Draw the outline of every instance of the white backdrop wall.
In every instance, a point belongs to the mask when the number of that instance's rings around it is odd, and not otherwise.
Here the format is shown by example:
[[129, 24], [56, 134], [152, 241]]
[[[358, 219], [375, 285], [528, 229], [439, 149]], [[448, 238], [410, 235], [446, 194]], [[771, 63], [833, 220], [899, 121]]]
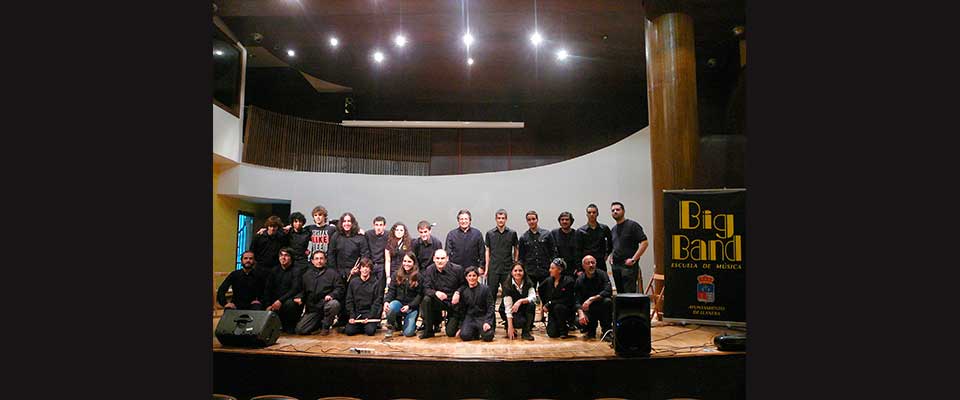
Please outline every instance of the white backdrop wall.
[[241, 119], [225, 111], [214, 104], [212, 117], [213, 133], [213, 153], [217, 154], [235, 162], [241, 162], [241, 137], [242, 128]]
[[[469, 209], [473, 216], [473, 226], [484, 232], [495, 226], [494, 216], [497, 209], [504, 208], [508, 213], [508, 226], [521, 234], [528, 229], [523, 215], [530, 209], [538, 212], [541, 227], [550, 230], [559, 227], [557, 217], [563, 211], [570, 211], [575, 217], [574, 228], [586, 223], [585, 207], [591, 203], [597, 204], [600, 211], [599, 221], [612, 227], [615, 223], [609, 215], [610, 202], [619, 201], [625, 205], [626, 217], [640, 223], [648, 237], [650, 246], [640, 260], [645, 283], [653, 275], [654, 263], [652, 174], [650, 152], [649, 128], [645, 128], [615, 144], [591, 153], [558, 163], [528, 169], [478, 174], [435, 176], [402, 176], [301, 172], [241, 164], [222, 173], [217, 190], [218, 194], [253, 199], [289, 200], [293, 211], [301, 211], [312, 224], [310, 212], [317, 204], [327, 207], [333, 220], [348, 211], [354, 213], [363, 229], [372, 229], [372, 219], [379, 214], [386, 218], [388, 228], [398, 221], [405, 223], [415, 238], [417, 221], [424, 220], [437, 223], [432, 233], [444, 241], [447, 232], [455, 228], [457, 211], [462, 208]], [[286, 221], [289, 216], [279, 216]]]

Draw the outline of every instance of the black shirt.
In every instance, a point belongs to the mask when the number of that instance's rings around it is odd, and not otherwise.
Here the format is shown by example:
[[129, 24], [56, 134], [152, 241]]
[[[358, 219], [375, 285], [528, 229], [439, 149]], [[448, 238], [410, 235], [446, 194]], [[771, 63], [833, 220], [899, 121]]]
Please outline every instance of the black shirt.
[[385, 248], [387, 244], [388, 234], [386, 231], [381, 235], [376, 235], [375, 231], [372, 230], [365, 233], [370, 254], [370, 258], [373, 262], [375, 264], [383, 265], [385, 261]]
[[311, 233], [308, 229], [304, 228], [298, 232], [291, 228], [287, 234], [288, 240], [288, 246], [294, 250], [292, 257], [298, 264], [303, 265], [306, 263], [308, 255], [307, 250], [310, 243]]
[[266, 278], [269, 271], [259, 268], [255, 266], [248, 272], [243, 269], [232, 271], [222, 283], [219, 287], [217, 293], [217, 301], [222, 306], [227, 305], [226, 294], [227, 290], [232, 286], [233, 290], [232, 302], [239, 308], [247, 308], [252, 301], [257, 300], [264, 304], [263, 295]]
[[398, 284], [396, 279], [392, 279], [389, 284], [388, 291], [383, 302], [391, 302], [395, 300], [399, 301], [402, 305], [406, 305], [413, 309], [417, 309], [423, 297], [423, 282], [419, 280], [417, 286], [411, 287], [408, 281], [402, 284]]
[[505, 226], [502, 234], [496, 227], [486, 232], [485, 237], [486, 248], [489, 248], [490, 258], [489, 266], [491, 271], [505, 273], [511, 270], [513, 262], [513, 250], [514, 246], [518, 246], [518, 237], [515, 231]]
[[444, 292], [448, 297], [448, 301], [455, 291], [462, 286], [466, 284], [464, 269], [460, 266], [452, 262], [448, 262], [442, 272], [438, 271], [436, 265], [431, 265], [426, 271], [424, 275], [424, 296], [435, 296], [436, 291]]
[[609, 227], [598, 222], [596, 228], [590, 228], [589, 224], [584, 225], [578, 229], [580, 236], [583, 255], [592, 255], [600, 263], [604, 263], [607, 255], [612, 251], [612, 242], [611, 231]]
[[642, 228], [637, 222], [629, 219], [624, 219], [624, 222], [616, 224], [611, 230], [613, 243], [612, 260], [613, 264], [623, 264], [626, 259], [632, 257], [637, 251], [640, 242], [647, 240]]
[[343, 294], [344, 288], [343, 281], [336, 271], [328, 267], [318, 268], [312, 266], [302, 275], [302, 285], [303, 293], [301, 297], [306, 306], [306, 312], [322, 312], [322, 308], [325, 296], [329, 295], [336, 300]]
[[370, 257], [370, 252], [366, 237], [360, 234], [353, 235], [348, 237], [338, 232], [332, 236], [328, 254], [328, 265], [335, 267], [342, 276], [348, 274], [360, 257]]
[[527, 272], [539, 276], [545, 276], [548, 274], [549, 264], [555, 256], [556, 246], [553, 238], [546, 229], [538, 228], [535, 234], [528, 229], [519, 240], [519, 258], [526, 267]]
[[567, 265], [563, 272], [566, 275], [574, 275], [577, 270], [582, 270], [582, 251], [580, 247], [580, 242], [579, 233], [575, 230], [571, 228], [570, 233], [564, 233], [560, 227], [551, 231], [551, 235], [553, 236], [557, 250], [557, 256], [564, 259]]
[[426, 271], [428, 267], [432, 266], [434, 264], [433, 259], [435, 251], [439, 249], [443, 249], [443, 244], [437, 237], [431, 234], [429, 243], [423, 241], [418, 237], [412, 241], [413, 251], [416, 255], [419, 263], [420, 271]]
[[346, 300], [346, 307], [348, 318], [358, 319], [379, 318], [381, 314], [383, 301], [383, 293], [378, 283], [378, 279], [371, 275], [365, 282], [358, 276], [351, 279], [348, 285]]
[[448, 254], [449, 261], [465, 267], [474, 266], [480, 267], [484, 266], [485, 256], [483, 237], [482, 233], [478, 229], [471, 227], [465, 232], [458, 227], [447, 233], [445, 248]]
[[612, 297], [612, 287], [608, 276], [602, 271], [596, 269], [593, 278], [588, 278], [585, 273], [577, 278], [575, 284], [575, 306], [578, 310], [586, 300], [591, 297], [599, 294], [601, 297], [608, 298]]
[[270, 235], [266, 233], [255, 235], [250, 247], [250, 250], [254, 252], [255, 259], [258, 267], [267, 270], [271, 270], [279, 265], [279, 250], [287, 244], [287, 238], [282, 229], [278, 229], [274, 235]]
[[561, 275], [560, 284], [554, 288], [554, 278], [549, 276], [540, 283], [539, 288], [539, 296], [542, 304], [548, 307], [548, 310], [553, 310], [553, 306], [557, 304], [564, 304], [570, 307], [574, 307], [575, 303], [574, 292], [575, 286], [575, 282], [572, 277], [565, 275]]
[[475, 287], [471, 288], [466, 284], [457, 290], [460, 294], [459, 304], [465, 315], [482, 321], [491, 325], [491, 327], [495, 325], [494, 316], [494, 308], [495, 298], [491, 297], [491, 292], [488, 286], [479, 282]]
[[302, 290], [302, 277], [304, 269], [292, 263], [286, 270], [281, 266], [273, 270], [266, 282], [264, 300], [264, 306], [268, 306], [278, 300], [282, 303], [287, 300], [295, 298]]

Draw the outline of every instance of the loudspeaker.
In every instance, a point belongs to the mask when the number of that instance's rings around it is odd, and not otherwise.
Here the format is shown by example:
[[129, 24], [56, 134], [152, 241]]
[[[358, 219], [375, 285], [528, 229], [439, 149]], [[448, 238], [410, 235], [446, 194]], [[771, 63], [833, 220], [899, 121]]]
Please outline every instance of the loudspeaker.
[[265, 347], [276, 343], [281, 331], [281, 323], [278, 315], [271, 311], [244, 310], [226, 309], [216, 327], [215, 335], [219, 342], [226, 346], [251, 347]]
[[627, 357], [648, 357], [651, 350], [650, 311], [650, 300], [647, 295], [635, 293], [625, 293], [614, 296], [614, 319], [613, 326], [614, 350], [617, 355]]

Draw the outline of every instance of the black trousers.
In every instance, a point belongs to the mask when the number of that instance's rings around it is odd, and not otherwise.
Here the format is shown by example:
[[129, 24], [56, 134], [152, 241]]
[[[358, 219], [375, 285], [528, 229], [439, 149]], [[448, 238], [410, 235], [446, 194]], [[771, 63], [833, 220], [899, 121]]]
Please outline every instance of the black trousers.
[[[535, 318], [535, 304], [531, 303], [525, 303], [519, 307], [517, 312], [513, 313], [514, 325], [515, 328], [520, 327], [522, 332], [528, 333], [532, 330], [532, 326]], [[507, 322], [507, 317], [505, 311], [505, 304], [501, 303], [498, 311], [502, 320]]]
[[379, 322], [371, 322], [364, 324], [360, 323], [352, 324], [347, 324], [345, 328], [344, 333], [349, 336], [353, 336], [362, 332], [368, 336], [373, 336], [379, 327]]
[[492, 341], [494, 336], [495, 326], [491, 325], [489, 330], [483, 330], [483, 325], [485, 321], [479, 318], [467, 315], [464, 319], [460, 329], [460, 336], [462, 341], [469, 341], [481, 339], [486, 342]]
[[303, 313], [304, 309], [304, 305], [295, 303], [291, 298], [281, 303], [281, 307], [277, 312], [278, 316], [281, 322], [283, 332], [293, 333]]
[[593, 302], [586, 313], [588, 320], [586, 325], [580, 326], [589, 334], [595, 333], [599, 322], [601, 330], [601, 334], [612, 328], [612, 299], [608, 298], [601, 298], [603, 299]]
[[424, 323], [425, 329], [432, 334], [432, 327], [437, 324], [442, 320], [442, 311], [446, 310], [448, 314], [445, 330], [447, 337], [454, 337], [460, 326], [463, 317], [460, 314], [460, 307], [452, 304], [450, 298], [444, 301], [439, 300], [434, 296], [426, 296], [421, 303], [420, 308]]
[[565, 304], [553, 304], [548, 309], [548, 314], [547, 333], [550, 338], [555, 338], [567, 335], [568, 331], [568, 322], [572, 319], [573, 313], [573, 307]]

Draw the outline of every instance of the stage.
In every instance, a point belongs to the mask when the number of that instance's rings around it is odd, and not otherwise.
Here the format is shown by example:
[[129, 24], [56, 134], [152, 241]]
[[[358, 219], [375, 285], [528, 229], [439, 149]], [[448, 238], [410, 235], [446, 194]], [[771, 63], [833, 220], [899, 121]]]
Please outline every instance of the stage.
[[[509, 340], [500, 326], [493, 342], [466, 342], [440, 334], [432, 338], [404, 337], [398, 332], [387, 338], [383, 329], [373, 336], [347, 336], [333, 330], [329, 336], [282, 334], [275, 345], [259, 349], [224, 347], [213, 337], [214, 392], [227, 394], [243, 399], [262, 394], [285, 394], [303, 399], [336, 396], [377, 399], [404, 398], [632, 398], [654, 399], [680, 397], [704, 399], [744, 397], [745, 371], [745, 352], [718, 352], [712, 339], [719, 334], [741, 332], [728, 328], [703, 325], [666, 324], [654, 321], [651, 331], [652, 351], [649, 358], [628, 358], [617, 356], [610, 343], [595, 339], [586, 341], [578, 331], [569, 338], [548, 338], [543, 323], [537, 322], [533, 331], [535, 341]], [[214, 317], [212, 330], [220, 319]]]

